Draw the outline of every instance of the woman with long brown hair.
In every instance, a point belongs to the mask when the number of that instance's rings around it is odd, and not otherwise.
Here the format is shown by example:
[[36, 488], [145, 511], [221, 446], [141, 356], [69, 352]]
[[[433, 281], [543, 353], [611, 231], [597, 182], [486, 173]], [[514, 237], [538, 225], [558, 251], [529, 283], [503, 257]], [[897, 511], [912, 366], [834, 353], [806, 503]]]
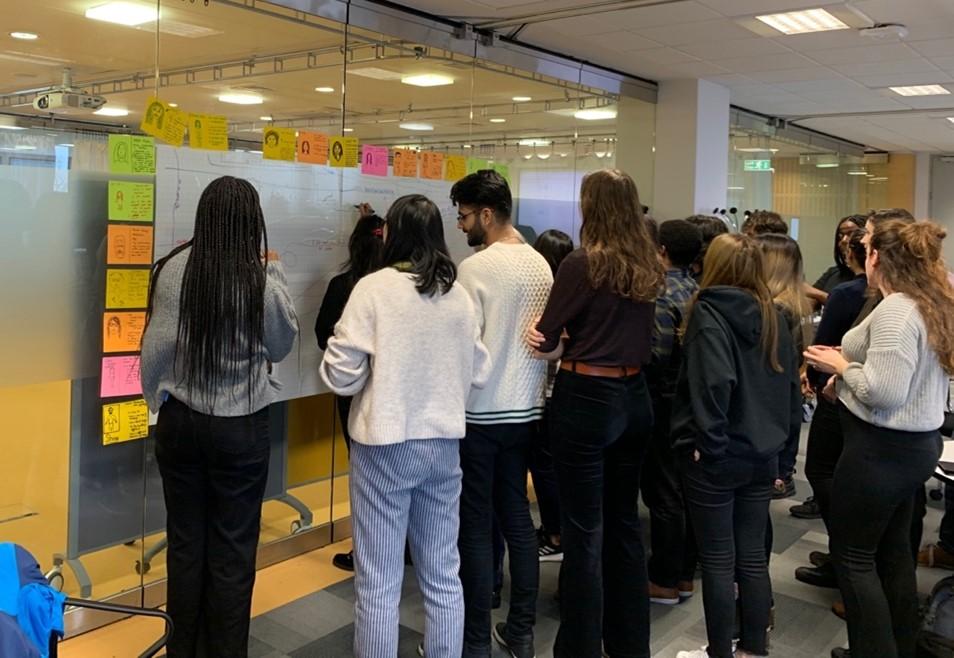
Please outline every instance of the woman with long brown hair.
[[642, 368], [650, 362], [655, 300], [664, 278], [632, 178], [619, 170], [600, 170], [585, 177], [581, 191], [581, 248], [571, 253], [561, 264], [543, 317], [527, 339], [540, 358], [562, 359], [551, 402], [550, 429], [560, 494], [564, 558], [560, 576], [561, 623], [554, 649], [555, 658], [600, 658], [602, 645], [609, 656], [650, 656], [648, 582], [638, 514], [639, 477], [652, 426], [651, 401]]
[[934, 471], [941, 449], [940, 428], [943, 423], [950, 375], [954, 375], [954, 295], [940, 251], [947, 231], [935, 223], [890, 220], [875, 224], [868, 244], [866, 266], [869, 285], [877, 288], [885, 298], [870, 315], [843, 337], [840, 350], [813, 345], [805, 354], [811, 366], [832, 375], [825, 392], [837, 395], [845, 445], [834, 474], [831, 534], [832, 556], [846, 608], [851, 656], [855, 658], [913, 658], [917, 626], [917, 587], [910, 535], [915, 492]]
[[[709, 646], [697, 651], [680, 653], [678, 658], [738, 658], [767, 655], [767, 630], [772, 599], [765, 544], [773, 482], [778, 474], [779, 456], [797, 435], [801, 422], [801, 393], [798, 375], [799, 356], [765, 281], [764, 262], [757, 241], [739, 234], [717, 236], [707, 251], [701, 287], [690, 312], [683, 339], [684, 360], [673, 405], [672, 426], [674, 449], [682, 454], [684, 491], [698, 545], [703, 571], [703, 597]], [[741, 613], [741, 637], [735, 652], [732, 641], [736, 606], [734, 582], [738, 584]]]

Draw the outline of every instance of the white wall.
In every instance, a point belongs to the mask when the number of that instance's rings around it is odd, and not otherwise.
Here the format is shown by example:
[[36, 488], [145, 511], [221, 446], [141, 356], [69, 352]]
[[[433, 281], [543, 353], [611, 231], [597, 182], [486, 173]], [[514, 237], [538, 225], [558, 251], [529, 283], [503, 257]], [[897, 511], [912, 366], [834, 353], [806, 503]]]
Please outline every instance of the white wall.
[[954, 158], [946, 157], [935, 157], [932, 164], [930, 217], [947, 228], [948, 235], [944, 242], [944, 254], [948, 269], [954, 269]]

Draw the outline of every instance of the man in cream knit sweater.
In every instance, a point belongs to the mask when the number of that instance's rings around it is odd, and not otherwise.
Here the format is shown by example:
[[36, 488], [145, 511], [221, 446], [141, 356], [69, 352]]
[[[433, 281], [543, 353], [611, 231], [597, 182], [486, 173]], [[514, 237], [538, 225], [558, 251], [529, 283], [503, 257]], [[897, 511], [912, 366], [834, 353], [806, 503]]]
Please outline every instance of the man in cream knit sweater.
[[514, 658], [534, 658], [533, 632], [539, 576], [537, 541], [529, 509], [526, 487], [528, 455], [534, 422], [543, 418], [546, 362], [535, 360], [523, 339], [529, 325], [542, 314], [552, 283], [552, 273], [544, 258], [526, 244], [511, 222], [512, 196], [506, 181], [493, 170], [482, 170], [455, 183], [450, 197], [458, 208], [458, 223], [470, 246], [486, 248], [461, 263], [458, 280], [474, 300], [483, 341], [491, 355], [493, 370], [485, 388], [471, 391], [467, 406], [467, 434], [460, 447], [463, 482], [459, 547], [465, 603], [464, 658], [491, 656], [490, 616], [494, 573], [492, 529], [495, 515], [510, 551], [511, 593], [508, 621], [493, 628], [493, 636]]

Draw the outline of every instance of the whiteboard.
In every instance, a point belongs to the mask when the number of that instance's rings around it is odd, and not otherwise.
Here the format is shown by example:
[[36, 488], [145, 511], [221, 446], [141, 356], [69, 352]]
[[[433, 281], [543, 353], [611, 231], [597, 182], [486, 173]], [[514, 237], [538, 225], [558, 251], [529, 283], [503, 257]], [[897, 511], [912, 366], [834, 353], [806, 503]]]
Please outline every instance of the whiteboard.
[[466, 238], [456, 227], [456, 211], [449, 199], [451, 182], [410, 178], [364, 176], [356, 169], [337, 169], [325, 166], [263, 160], [261, 154], [246, 152], [215, 152], [176, 148], [160, 145], [157, 150], [155, 259], [163, 258], [173, 247], [191, 239], [198, 200], [203, 190], [214, 179], [227, 174], [249, 180], [259, 191], [268, 233], [269, 248], [280, 253], [300, 322], [299, 339], [288, 358], [276, 366], [276, 375], [283, 385], [279, 400], [286, 400], [328, 392], [317, 374], [321, 356], [314, 334], [314, 323], [328, 282], [347, 259], [347, 243], [357, 218], [356, 204], [367, 201], [382, 217], [393, 201], [402, 195], [415, 193], [427, 196], [439, 206], [444, 220], [445, 237], [452, 256], [458, 262], [473, 252], [466, 245]]

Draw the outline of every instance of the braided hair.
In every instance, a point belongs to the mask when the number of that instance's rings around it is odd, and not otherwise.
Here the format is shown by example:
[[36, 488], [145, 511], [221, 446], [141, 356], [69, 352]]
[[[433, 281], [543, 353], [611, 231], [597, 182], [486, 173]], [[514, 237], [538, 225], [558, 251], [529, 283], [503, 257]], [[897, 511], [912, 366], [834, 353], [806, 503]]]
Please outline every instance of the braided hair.
[[[252, 382], [261, 374], [254, 366], [254, 356], [264, 342], [264, 298], [266, 271], [262, 256], [268, 250], [266, 229], [257, 191], [248, 181], [228, 176], [215, 179], [203, 192], [197, 208], [193, 238], [159, 261], [153, 270], [147, 316], [151, 315], [156, 281], [164, 266], [173, 256], [190, 247], [179, 298], [179, 320], [176, 344], [177, 377], [186, 385], [190, 398], [198, 401], [211, 412], [220, 384], [236, 381], [244, 375]], [[248, 373], [239, 373], [241, 361], [247, 362]], [[253, 385], [248, 387], [250, 408]]]

